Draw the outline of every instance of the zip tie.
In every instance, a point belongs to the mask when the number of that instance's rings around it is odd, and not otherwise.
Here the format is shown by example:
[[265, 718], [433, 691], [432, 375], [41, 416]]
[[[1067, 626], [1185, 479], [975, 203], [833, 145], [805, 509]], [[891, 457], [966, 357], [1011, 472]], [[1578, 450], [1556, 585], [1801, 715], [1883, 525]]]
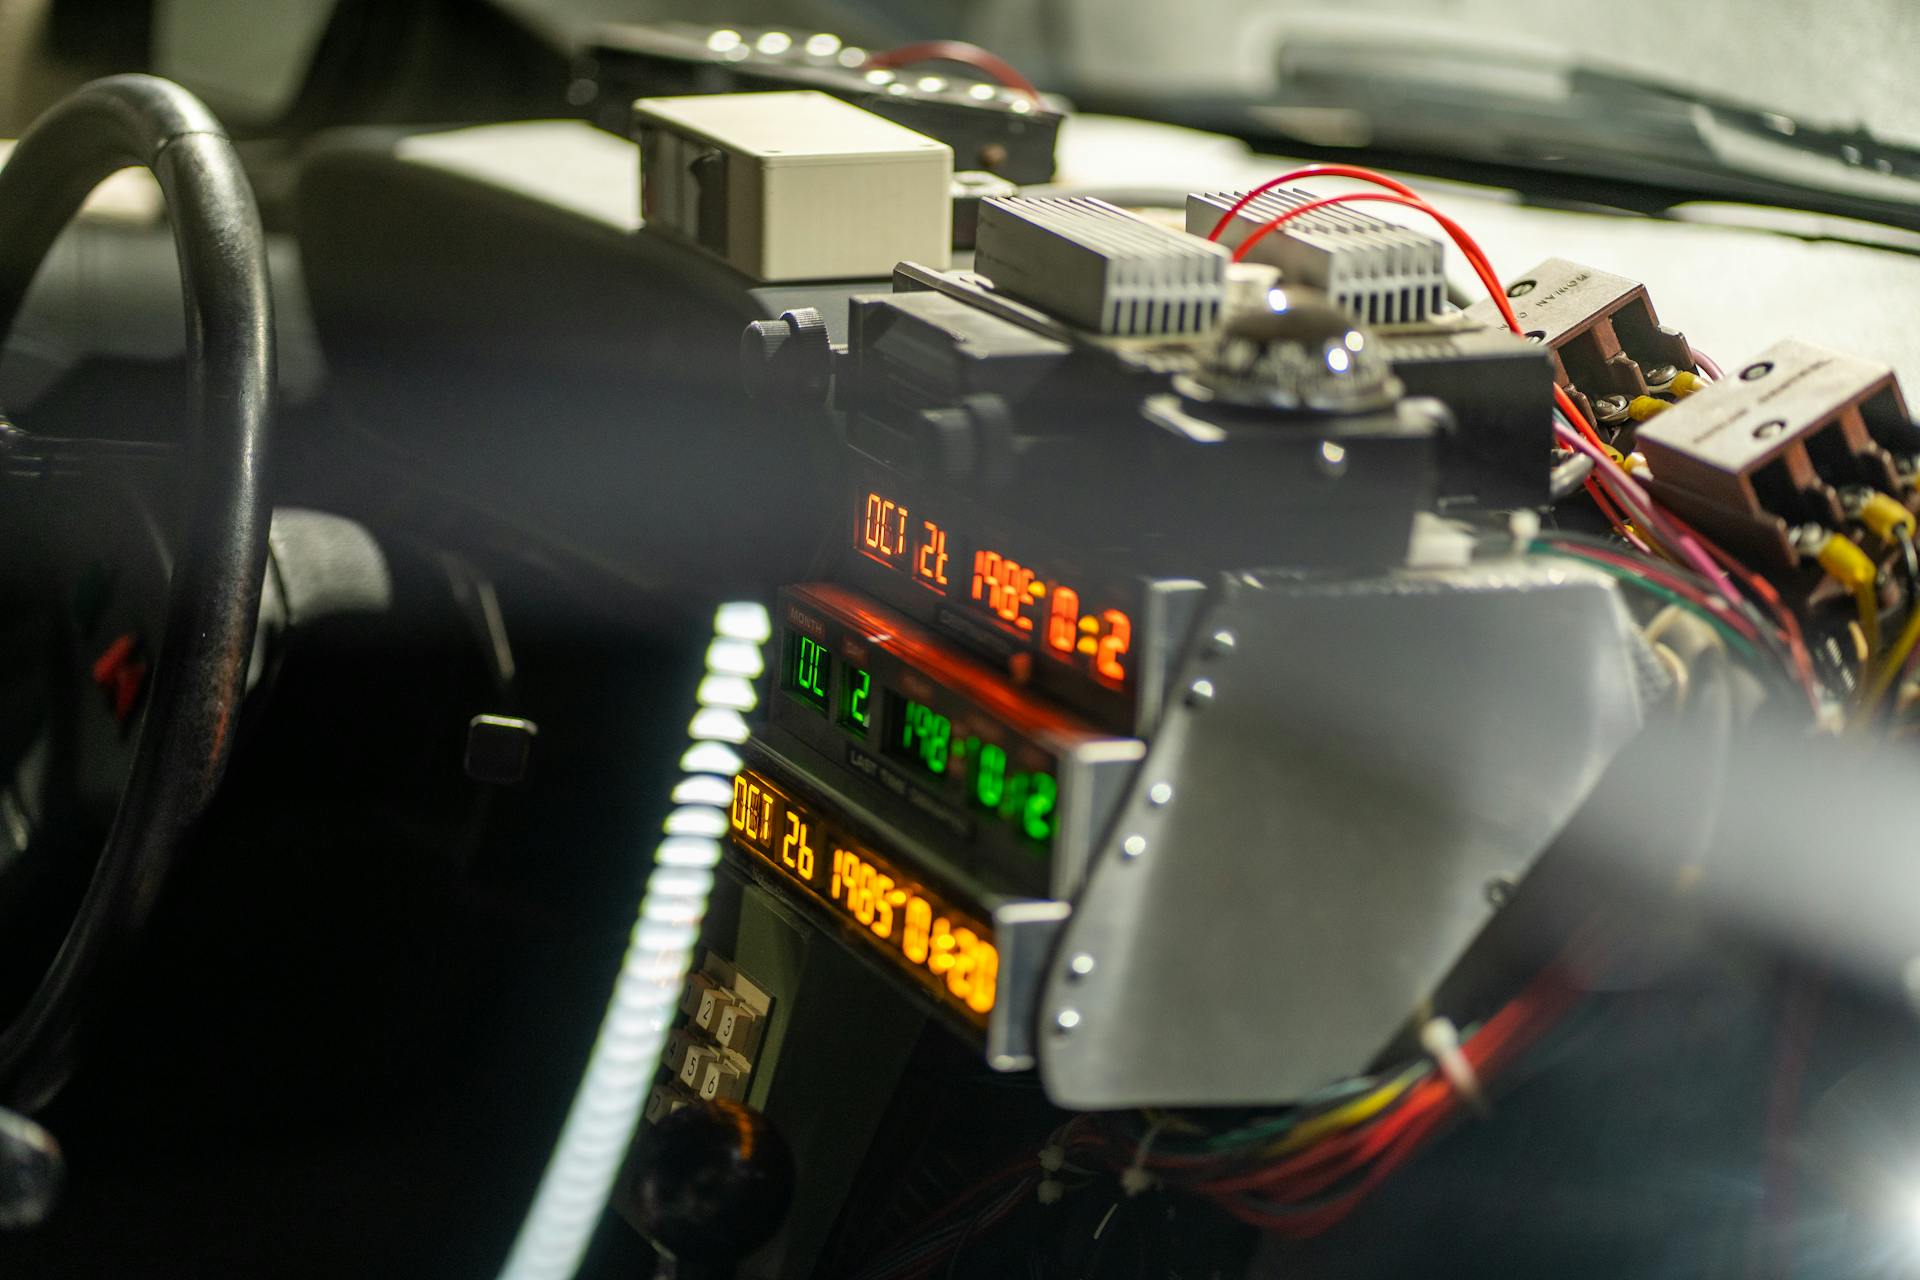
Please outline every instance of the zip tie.
[[1474, 1068], [1461, 1049], [1457, 1027], [1446, 1017], [1435, 1017], [1424, 1024], [1419, 1035], [1422, 1048], [1435, 1062], [1437, 1067], [1456, 1093], [1482, 1117], [1490, 1116], [1490, 1110]]
[[1145, 1165], [1152, 1143], [1166, 1123], [1165, 1119], [1154, 1121], [1143, 1136], [1129, 1165], [1120, 1175], [1119, 1184], [1126, 1196], [1132, 1198], [1153, 1187], [1157, 1181], [1153, 1175], [1147, 1171]]

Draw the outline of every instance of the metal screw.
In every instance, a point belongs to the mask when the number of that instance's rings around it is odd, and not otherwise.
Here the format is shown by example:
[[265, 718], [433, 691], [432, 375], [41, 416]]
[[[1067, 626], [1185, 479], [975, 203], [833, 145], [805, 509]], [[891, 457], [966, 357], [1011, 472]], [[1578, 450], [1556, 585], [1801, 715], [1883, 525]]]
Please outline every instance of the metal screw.
[[1129, 860], [1138, 858], [1146, 851], [1147, 843], [1143, 835], [1131, 834], [1125, 838], [1122, 844], [1122, 856]]
[[1506, 291], [1508, 297], [1515, 298], [1528, 294], [1536, 288], [1536, 281], [1529, 278], [1515, 282]]
[[1624, 418], [1628, 415], [1628, 401], [1624, 395], [1610, 395], [1599, 398], [1593, 402], [1594, 411], [1601, 420], [1610, 422]]
[[1645, 379], [1649, 386], [1654, 388], [1667, 386], [1672, 383], [1679, 373], [1674, 365], [1662, 365], [1644, 374]]
[[1763, 377], [1770, 373], [1774, 367], [1771, 362], [1761, 361], [1744, 368], [1739, 376], [1742, 381], [1753, 381]]
[[1763, 423], [1754, 428], [1752, 432], [1753, 438], [1760, 440], [1768, 439], [1779, 434], [1785, 430], [1786, 424], [1784, 420], [1774, 419]]
[[1229, 630], [1217, 630], [1209, 637], [1205, 650], [1207, 656], [1223, 656], [1232, 652], [1237, 642], [1234, 633]]
[[1185, 700], [1189, 707], [1197, 708], [1210, 704], [1216, 694], [1213, 684], [1209, 679], [1202, 678], [1194, 681], [1189, 687]]
[[1546, 335], [1544, 331], [1538, 330], [1526, 332], [1523, 336], [1526, 341], [1536, 344], [1540, 344], [1545, 341]]
[[1169, 783], [1163, 781], [1154, 783], [1150, 788], [1148, 794], [1149, 804], [1155, 807], [1162, 807], [1169, 803], [1173, 796], [1173, 789]]
[[1515, 890], [1513, 883], [1505, 878], [1496, 877], [1488, 882], [1485, 889], [1486, 898], [1490, 905], [1497, 909], [1505, 907], [1511, 900]]
[[1070, 1008], [1061, 1010], [1055, 1017], [1054, 1024], [1056, 1034], [1064, 1036], [1072, 1032], [1081, 1023], [1081, 1016], [1077, 1010]]
[[1096, 966], [1095, 958], [1089, 953], [1082, 952], [1073, 956], [1069, 963], [1069, 972], [1072, 977], [1083, 978], [1092, 974]]

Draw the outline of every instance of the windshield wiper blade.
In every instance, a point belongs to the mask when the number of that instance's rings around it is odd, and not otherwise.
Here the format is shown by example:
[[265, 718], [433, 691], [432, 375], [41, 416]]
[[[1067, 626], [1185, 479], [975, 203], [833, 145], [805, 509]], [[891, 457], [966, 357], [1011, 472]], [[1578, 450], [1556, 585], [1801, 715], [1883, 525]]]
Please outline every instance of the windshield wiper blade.
[[1861, 126], [1823, 124], [1526, 49], [1459, 42], [1435, 44], [1429, 32], [1370, 26], [1288, 31], [1280, 41], [1278, 89], [1259, 98], [1184, 99], [1177, 112], [1193, 122], [1252, 136], [1282, 138], [1320, 148], [1369, 147], [1665, 189], [1689, 199], [1722, 199], [1784, 205], [1920, 230], [1920, 150], [1878, 137]]

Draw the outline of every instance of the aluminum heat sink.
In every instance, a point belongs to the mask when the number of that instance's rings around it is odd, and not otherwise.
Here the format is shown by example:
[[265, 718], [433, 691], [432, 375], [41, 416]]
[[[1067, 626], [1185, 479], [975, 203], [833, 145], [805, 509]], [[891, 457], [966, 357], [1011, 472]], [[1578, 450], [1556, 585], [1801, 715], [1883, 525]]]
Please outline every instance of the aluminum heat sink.
[[[1278, 267], [1284, 281], [1322, 289], [1357, 320], [1370, 324], [1422, 323], [1441, 310], [1444, 295], [1443, 244], [1432, 237], [1388, 221], [1338, 206], [1315, 210], [1284, 223], [1255, 243], [1245, 259]], [[1261, 193], [1236, 213], [1218, 242], [1232, 250], [1269, 219], [1320, 198], [1313, 194], [1285, 187]], [[1204, 238], [1243, 192], [1189, 194], [1186, 209], [1186, 228], [1192, 235]]]
[[1097, 199], [1086, 197], [1015, 198], [988, 199], [981, 205], [974, 270], [992, 281], [996, 289], [1078, 326], [1107, 336], [1192, 335], [1210, 331], [1219, 321], [1228, 252], [1220, 246], [1157, 225]]

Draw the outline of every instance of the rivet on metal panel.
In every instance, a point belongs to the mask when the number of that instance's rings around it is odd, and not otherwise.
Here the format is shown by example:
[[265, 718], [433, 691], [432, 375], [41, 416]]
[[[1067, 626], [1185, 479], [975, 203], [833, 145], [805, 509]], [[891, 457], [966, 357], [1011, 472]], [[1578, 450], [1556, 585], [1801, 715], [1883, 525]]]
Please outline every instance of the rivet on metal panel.
[[1195, 708], [1202, 707], [1212, 702], [1215, 695], [1215, 689], [1211, 680], [1203, 678], [1193, 681], [1188, 690], [1185, 700], [1187, 705]]
[[1152, 784], [1149, 789], [1147, 797], [1150, 805], [1154, 807], [1162, 807], [1169, 803], [1173, 796], [1173, 789], [1170, 783], [1163, 781]]
[[1065, 1036], [1070, 1033], [1081, 1024], [1081, 1015], [1076, 1009], [1067, 1008], [1062, 1010], [1055, 1016], [1054, 1027], [1056, 1034]]
[[1211, 657], [1219, 657], [1231, 654], [1236, 646], [1236, 637], [1231, 630], [1221, 629], [1212, 633], [1207, 642], [1204, 651], [1205, 655]]
[[1139, 858], [1146, 851], [1147, 843], [1143, 835], [1131, 834], [1125, 838], [1122, 844], [1122, 856], [1130, 860]]
[[1072, 978], [1083, 978], [1092, 974], [1096, 966], [1095, 957], [1089, 953], [1082, 952], [1073, 956], [1069, 963], [1069, 973]]
[[1771, 372], [1774, 366], [1771, 362], [1762, 361], [1748, 366], [1742, 370], [1739, 376], [1744, 381], [1755, 381]]

